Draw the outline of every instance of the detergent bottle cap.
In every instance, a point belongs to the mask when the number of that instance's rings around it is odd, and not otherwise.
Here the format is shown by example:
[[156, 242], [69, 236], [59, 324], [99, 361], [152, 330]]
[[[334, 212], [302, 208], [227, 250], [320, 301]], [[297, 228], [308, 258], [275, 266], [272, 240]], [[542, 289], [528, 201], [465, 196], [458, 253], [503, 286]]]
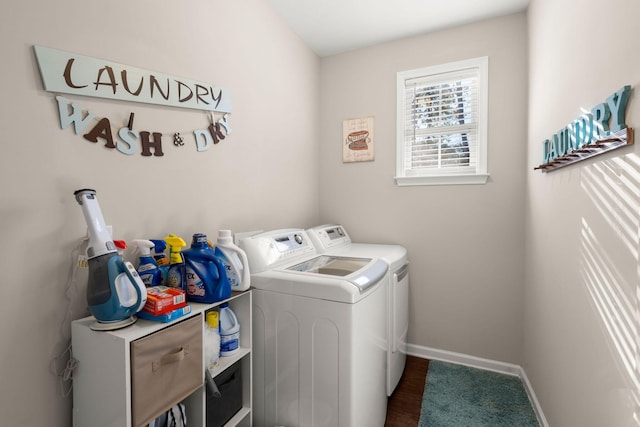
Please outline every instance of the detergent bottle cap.
[[233, 243], [231, 230], [220, 230], [219, 229], [217, 242], [220, 244], [229, 244]]
[[219, 313], [216, 311], [211, 311], [207, 313], [206, 317], [206, 321], [209, 327], [213, 329], [217, 329], [218, 328], [219, 320]]
[[201, 233], [195, 233], [192, 238], [192, 242], [191, 247], [194, 248], [204, 248], [208, 247], [208, 242], [207, 237], [205, 234]]
[[154, 243], [148, 240], [141, 239], [137, 239], [130, 242], [133, 247], [133, 248], [138, 250], [141, 252], [141, 256], [150, 256], [150, 252], [151, 248], [154, 248]]

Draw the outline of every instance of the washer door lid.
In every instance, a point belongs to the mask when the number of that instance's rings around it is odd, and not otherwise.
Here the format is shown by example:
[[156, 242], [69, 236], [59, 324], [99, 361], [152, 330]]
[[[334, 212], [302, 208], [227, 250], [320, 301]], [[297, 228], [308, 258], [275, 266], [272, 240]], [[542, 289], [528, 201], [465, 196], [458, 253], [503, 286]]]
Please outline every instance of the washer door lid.
[[287, 270], [313, 274], [325, 275], [343, 278], [359, 288], [360, 292], [364, 292], [370, 287], [374, 285], [384, 277], [388, 270], [388, 264], [378, 259], [322, 255], [287, 268]]

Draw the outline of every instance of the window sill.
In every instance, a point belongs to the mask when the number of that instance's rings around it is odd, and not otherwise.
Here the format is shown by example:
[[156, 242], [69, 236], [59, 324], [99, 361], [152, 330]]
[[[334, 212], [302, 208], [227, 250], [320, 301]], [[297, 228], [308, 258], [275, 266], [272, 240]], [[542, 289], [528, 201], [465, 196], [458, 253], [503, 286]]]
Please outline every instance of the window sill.
[[458, 175], [454, 175], [448, 176], [444, 175], [438, 176], [413, 176], [409, 177], [405, 176], [397, 176], [394, 178], [397, 186], [415, 186], [438, 185], [469, 185], [486, 184], [489, 174]]

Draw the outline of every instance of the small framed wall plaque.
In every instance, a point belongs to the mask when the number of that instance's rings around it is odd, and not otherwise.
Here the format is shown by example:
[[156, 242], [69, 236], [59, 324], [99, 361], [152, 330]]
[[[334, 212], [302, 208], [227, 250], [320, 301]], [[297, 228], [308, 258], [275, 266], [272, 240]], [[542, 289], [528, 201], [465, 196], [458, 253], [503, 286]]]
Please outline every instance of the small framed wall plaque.
[[351, 162], [374, 161], [374, 117], [370, 116], [361, 118], [347, 119], [343, 121], [343, 138], [342, 142], [343, 150], [343, 163]]

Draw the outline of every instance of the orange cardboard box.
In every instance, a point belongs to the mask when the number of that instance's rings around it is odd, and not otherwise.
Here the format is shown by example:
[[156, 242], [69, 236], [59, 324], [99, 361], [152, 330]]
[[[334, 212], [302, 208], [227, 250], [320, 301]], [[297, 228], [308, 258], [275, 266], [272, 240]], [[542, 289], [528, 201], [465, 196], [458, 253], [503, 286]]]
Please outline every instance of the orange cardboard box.
[[143, 309], [144, 311], [153, 315], [158, 315], [168, 313], [172, 311], [186, 306], [187, 304], [185, 291], [180, 289], [162, 286], [147, 287], [147, 300]]

